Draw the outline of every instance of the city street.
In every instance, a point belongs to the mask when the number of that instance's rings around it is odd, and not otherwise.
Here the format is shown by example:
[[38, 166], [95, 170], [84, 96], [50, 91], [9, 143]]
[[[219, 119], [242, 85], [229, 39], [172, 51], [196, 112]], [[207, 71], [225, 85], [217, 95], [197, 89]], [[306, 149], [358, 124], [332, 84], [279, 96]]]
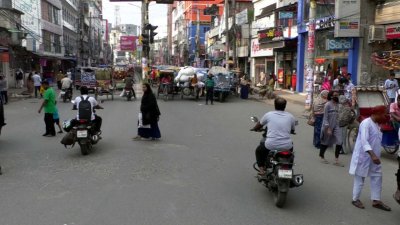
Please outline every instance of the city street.
[[[260, 117], [273, 108], [271, 99], [266, 105], [263, 101], [246, 100], [230, 97], [225, 104], [217, 102], [213, 105], [204, 105], [204, 98], [197, 102], [189, 98], [168, 101], [158, 100], [161, 116], [159, 124], [162, 135], [161, 141], [132, 141], [137, 129], [136, 122], [141, 100], [130, 102], [116, 95], [114, 101], [106, 100], [101, 105], [106, 109], [97, 111], [103, 119], [103, 138], [88, 156], [82, 156], [77, 145], [72, 149], [66, 149], [60, 144], [61, 134], [54, 138], [42, 137], [44, 130], [43, 114], [38, 114], [41, 100], [35, 99], [26, 99], [12, 102], [5, 106], [6, 124], [0, 137], [0, 163], [4, 172], [0, 179], [0, 225], [199, 225], [255, 225], [259, 224], [296, 225], [355, 225], [359, 224], [368, 225], [398, 225], [400, 220], [400, 207], [392, 197], [396, 187], [394, 174], [397, 169], [397, 162], [393, 156], [383, 153], [383, 201], [393, 209], [391, 213], [371, 207], [368, 179], [361, 199], [367, 208], [362, 210], [351, 205], [353, 178], [348, 174], [350, 155], [341, 156], [346, 168], [319, 163], [318, 150], [312, 147], [312, 128], [306, 124], [302, 105], [288, 102], [288, 111], [292, 112], [300, 122], [294, 140], [296, 159], [295, 173], [304, 173], [304, 186], [290, 190], [285, 207], [281, 209], [275, 207], [271, 193], [254, 178], [255, 172], [251, 166], [255, 160], [254, 153], [262, 134], [248, 131], [253, 125], [249, 118], [253, 115]], [[61, 120], [73, 117], [76, 113], [70, 103], [58, 103]], [[327, 151], [327, 159], [332, 162], [334, 157], [332, 149]]]

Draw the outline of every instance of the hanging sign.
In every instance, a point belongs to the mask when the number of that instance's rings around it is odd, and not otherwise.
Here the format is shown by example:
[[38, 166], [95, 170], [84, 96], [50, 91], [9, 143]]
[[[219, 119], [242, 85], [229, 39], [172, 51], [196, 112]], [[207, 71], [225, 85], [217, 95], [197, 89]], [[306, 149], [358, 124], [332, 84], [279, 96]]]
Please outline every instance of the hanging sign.
[[393, 24], [389, 25], [386, 25], [385, 28], [386, 38], [389, 39], [395, 39], [400, 38], [400, 24]]
[[279, 11], [279, 19], [292, 19], [294, 15], [294, 13], [292, 12], [281, 11], [280, 13]]

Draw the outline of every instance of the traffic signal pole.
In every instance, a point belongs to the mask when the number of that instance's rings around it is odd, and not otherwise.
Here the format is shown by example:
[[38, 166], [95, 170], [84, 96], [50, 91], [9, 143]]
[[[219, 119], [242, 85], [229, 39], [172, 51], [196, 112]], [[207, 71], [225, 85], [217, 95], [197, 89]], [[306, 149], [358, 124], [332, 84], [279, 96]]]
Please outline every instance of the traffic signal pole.
[[[148, 22], [148, 7], [149, 3], [148, 0], [142, 0], [141, 11], [141, 23], [142, 35], [146, 33], [145, 24], [149, 23]], [[142, 46], [142, 79], [145, 80], [147, 71], [148, 61], [148, 56], [149, 58], [148, 51], [148, 47], [145, 47], [144, 43]]]

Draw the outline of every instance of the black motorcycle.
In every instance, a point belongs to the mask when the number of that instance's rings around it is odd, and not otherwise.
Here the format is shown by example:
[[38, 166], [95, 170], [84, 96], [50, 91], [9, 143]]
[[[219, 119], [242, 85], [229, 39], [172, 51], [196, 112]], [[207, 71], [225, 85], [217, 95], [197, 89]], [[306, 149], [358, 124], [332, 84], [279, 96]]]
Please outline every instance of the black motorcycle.
[[[303, 184], [303, 174], [295, 174], [293, 169], [294, 165], [294, 158], [295, 156], [293, 150], [271, 150], [268, 155], [266, 161], [265, 159], [266, 165], [263, 167], [266, 168], [265, 174], [255, 176], [261, 184], [262, 183], [273, 193], [275, 205], [280, 208], [284, 206], [289, 189], [289, 188], [298, 187]], [[262, 137], [257, 150], [266, 150], [265, 144], [267, 132], [267, 128], [259, 130], [256, 132], [263, 132]], [[254, 162], [253, 167], [256, 171], [260, 172], [260, 170], [257, 165], [258, 164]], [[251, 120], [256, 123], [258, 122], [258, 117], [251, 117]], [[296, 134], [293, 131], [292, 134]]]
[[64, 103], [68, 101], [71, 101], [72, 99], [72, 89], [62, 89], [61, 92], [61, 98], [62, 98]]
[[[97, 131], [95, 125], [92, 121], [83, 119], [77, 120], [78, 119], [73, 119], [68, 121], [64, 121], [63, 128], [67, 133], [61, 142], [63, 144], [66, 146], [68, 145], [72, 145], [72, 147], [77, 143], [79, 144], [82, 155], [88, 155], [92, 149], [93, 145], [97, 144], [101, 137], [101, 131]], [[75, 103], [72, 101], [74, 105], [73, 110], [77, 110]], [[96, 109], [102, 109], [100, 106]]]

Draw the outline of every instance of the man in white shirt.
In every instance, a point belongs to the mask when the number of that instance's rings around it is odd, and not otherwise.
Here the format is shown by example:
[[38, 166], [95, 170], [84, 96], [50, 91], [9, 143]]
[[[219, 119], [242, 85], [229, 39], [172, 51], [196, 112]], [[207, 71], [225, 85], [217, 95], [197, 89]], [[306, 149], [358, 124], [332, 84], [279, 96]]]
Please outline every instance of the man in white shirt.
[[69, 78], [67, 74], [66, 74], [62, 80], [61, 78], [61, 89], [64, 90], [69, 91], [70, 93], [71, 98], [72, 96], [72, 92], [73, 90], [72, 85], [73, 81]]
[[92, 121], [95, 125], [95, 129], [98, 133], [101, 130], [102, 120], [103, 119], [94, 113], [94, 109], [102, 109], [104, 108], [100, 106], [96, 100], [96, 99], [88, 95], [88, 89], [86, 86], [82, 86], [80, 89], [81, 93], [81, 96], [76, 97], [75, 100], [75, 105], [78, 110], [76, 119], [78, 120], [80, 119], [79, 114], [79, 105], [83, 98], [83, 100], [86, 100], [87, 99], [90, 103], [92, 107], [91, 115], [91, 119]]
[[40, 90], [42, 80], [39, 74], [37, 73], [39, 72], [35, 72], [35, 73], [32, 77], [34, 83], [35, 91], [35, 98], [39, 97], [38, 96], [38, 93]]
[[350, 165], [349, 173], [354, 176], [353, 195], [352, 204], [358, 208], [364, 209], [365, 208], [360, 199], [361, 193], [366, 177], [369, 177], [371, 181], [371, 194], [372, 206], [379, 209], [387, 211], [391, 211], [391, 209], [381, 201], [382, 181], [382, 168], [380, 159], [381, 157], [381, 149], [382, 133], [379, 124], [384, 123], [386, 118], [386, 106], [377, 106], [372, 109], [372, 115], [361, 122]]
[[395, 74], [392, 72], [390, 72], [390, 74], [389, 78], [385, 81], [384, 88], [386, 89], [389, 100], [390, 98], [390, 103], [391, 103], [395, 102], [396, 96], [396, 94], [399, 88], [398, 82], [395, 78]]
[[258, 130], [265, 126], [267, 127], [267, 134], [265, 144], [265, 149], [256, 148], [256, 156], [257, 164], [260, 169], [260, 174], [263, 174], [265, 171], [265, 167], [266, 159], [270, 150], [293, 150], [293, 142], [291, 138], [291, 133], [294, 133], [296, 121], [293, 115], [288, 112], [284, 111], [286, 107], [286, 100], [282, 98], [276, 98], [274, 102], [275, 107], [275, 111], [271, 111], [265, 114], [252, 130]]

